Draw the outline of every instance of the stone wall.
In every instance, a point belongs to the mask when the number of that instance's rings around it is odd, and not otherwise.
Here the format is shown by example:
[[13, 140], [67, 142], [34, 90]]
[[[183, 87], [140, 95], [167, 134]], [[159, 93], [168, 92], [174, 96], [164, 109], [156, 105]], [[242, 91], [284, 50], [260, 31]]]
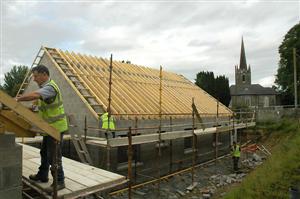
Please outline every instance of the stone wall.
[[288, 117], [299, 118], [300, 113], [300, 109], [290, 108], [285, 108], [278, 106], [279, 107], [274, 107], [257, 109], [257, 122], [276, 121], [277, 121], [283, 118], [284, 117]]
[[231, 101], [232, 103], [232, 107], [245, 106], [250, 106], [255, 107], [253, 106], [264, 107], [275, 106], [276, 104], [276, 96], [274, 95], [244, 95], [242, 96], [230, 96], [232, 97]]

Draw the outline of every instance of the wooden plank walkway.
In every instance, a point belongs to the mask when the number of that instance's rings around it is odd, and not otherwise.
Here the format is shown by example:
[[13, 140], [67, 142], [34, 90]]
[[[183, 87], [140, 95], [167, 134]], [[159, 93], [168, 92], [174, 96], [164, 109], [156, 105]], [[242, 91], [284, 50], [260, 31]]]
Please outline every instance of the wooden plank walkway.
[[[58, 198], [75, 198], [91, 194], [97, 192], [105, 190], [128, 182], [124, 176], [101, 169], [91, 166], [63, 157], [63, 164], [65, 175], [65, 180], [66, 188], [62, 190], [58, 191]], [[40, 162], [40, 158], [39, 149], [27, 145], [21, 144], [23, 147], [23, 169], [22, 173], [24, 182], [41, 193], [43, 193], [45, 188], [50, 186], [52, 182], [52, 177], [49, 172], [49, 183], [39, 183], [29, 180], [29, 175], [37, 173]]]
[[[247, 123], [237, 123], [229, 126], [211, 127], [204, 129], [197, 129], [194, 131], [195, 135], [199, 136], [209, 134], [228, 132], [231, 130], [236, 129], [240, 129], [254, 126], [257, 124], [254, 122], [249, 122]], [[128, 146], [128, 137], [121, 137], [111, 138], [107, 140], [103, 139], [97, 139], [90, 137], [89, 138], [86, 143], [86, 144], [91, 145], [102, 147], [107, 147], [107, 146], [111, 147]], [[170, 140], [178, 139], [181, 138], [192, 137], [193, 135], [193, 131], [191, 130], [178, 130], [180, 131], [176, 131], [166, 132], [162, 133], [160, 139], [165, 141]], [[159, 140], [159, 136], [156, 132], [151, 134], [145, 134], [134, 136], [132, 136], [132, 145], [142, 144], [149, 143], [158, 142]]]

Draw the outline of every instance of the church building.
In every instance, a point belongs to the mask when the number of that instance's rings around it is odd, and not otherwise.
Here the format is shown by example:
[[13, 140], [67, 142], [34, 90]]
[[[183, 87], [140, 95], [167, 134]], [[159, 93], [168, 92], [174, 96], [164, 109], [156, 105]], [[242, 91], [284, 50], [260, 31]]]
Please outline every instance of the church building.
[[247, 66], [245, 51], [243, 39], [242, 40], [241, 47], [240, 60], [240, 64], [235, 66], [235, 85], [231, 85], [230, 87], [231, 101], [230, 105], [232, 108], [243, 107], [267, 107], [276, 105], [276, 92], [273, 88], [269, 87], [264, 87], [259, 84], [251, 84], [251, 70], [250, 65]]

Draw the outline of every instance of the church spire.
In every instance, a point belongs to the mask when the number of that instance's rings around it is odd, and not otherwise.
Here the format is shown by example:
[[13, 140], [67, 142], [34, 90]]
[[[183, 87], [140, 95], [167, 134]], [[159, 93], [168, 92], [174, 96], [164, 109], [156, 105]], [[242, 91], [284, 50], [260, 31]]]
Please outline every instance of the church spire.
[[239, 68], [242, 69], [247, 70], [247, 67], [246, 58], [244, 46], [243, 38], [242, 36], [241, 50], [240, 59], [240, 63]]

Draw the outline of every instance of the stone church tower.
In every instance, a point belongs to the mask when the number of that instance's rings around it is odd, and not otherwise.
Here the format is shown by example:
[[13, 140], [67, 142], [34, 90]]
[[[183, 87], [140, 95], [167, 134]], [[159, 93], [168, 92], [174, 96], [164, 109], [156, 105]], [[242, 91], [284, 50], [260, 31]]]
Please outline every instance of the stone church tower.
[[242, 37], [240, 57], [240, 64], [235, 66], [235, 85], [231, 85], [230, 88], [231, 99], [230, 106], [233, 107], [267, 107], [276, 105], [276, 98], [277, 92], [272, 88], [268, 87], [264, 87], [259, 84], [252, 84], [251, 79], [251, 70], [250, 65], [247, 66], [245, 51], [243, 39]]
[[236, 64], [235, 69], [235, 85], [238, 86], [247, 85], [251, 85], [251, 73], [250, 64], [247, 68], [247, 65], [245, 51], [243, 39], [242, 37], [241, 50], [240, 59], [240, 63], [238, 67]]

